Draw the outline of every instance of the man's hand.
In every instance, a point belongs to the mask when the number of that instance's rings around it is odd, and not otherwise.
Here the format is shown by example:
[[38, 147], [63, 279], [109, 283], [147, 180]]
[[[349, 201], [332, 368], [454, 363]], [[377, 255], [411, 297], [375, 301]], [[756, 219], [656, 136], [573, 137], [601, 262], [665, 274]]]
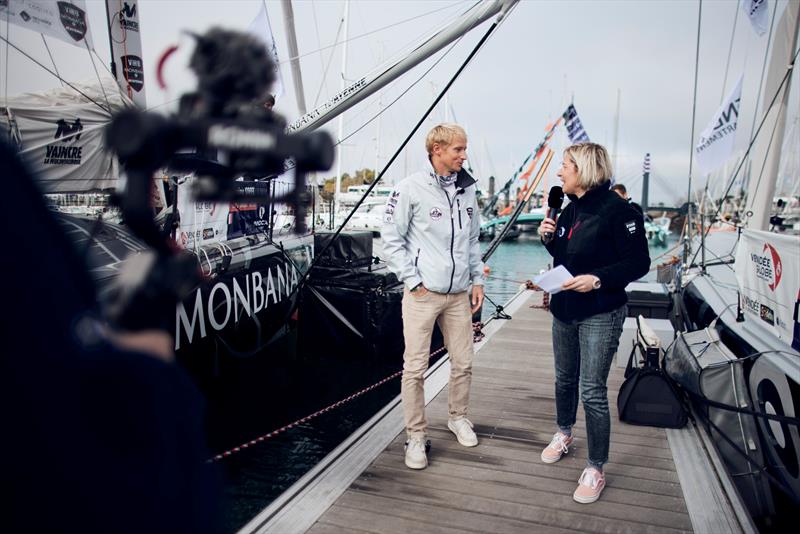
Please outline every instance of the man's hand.
[[474, 314], [481, 306], [484, 300], [484, 289], [482, 285], [473, 285], [472, 292], [471, 301], [472, 307], [470, 312]]
[[544, 233], [549, 233], [554, 235], [556, 230], [556, 224], [554, 220], [549, 218], [545, 218], [540, 224], [538, 230], [540, 237], [544, 237]]
[[595, 282], [600, 279], [596, 276], [587, 274], [577, 276], [566, 281], [562, 286], [562, 290], [570, 290], [580, 292], [588, 292], [594, 289]]
[[420, 284], [414, 288], [411, 292], [414, 297], [418, 298], [423, 296], [427, 294], [429, 291], [423, 284]]

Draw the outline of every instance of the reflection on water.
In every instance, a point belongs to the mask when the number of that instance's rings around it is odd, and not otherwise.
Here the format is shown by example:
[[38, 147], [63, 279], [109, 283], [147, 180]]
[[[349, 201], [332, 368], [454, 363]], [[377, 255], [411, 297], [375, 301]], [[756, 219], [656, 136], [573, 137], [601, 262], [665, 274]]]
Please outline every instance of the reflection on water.
[[[316, 464], [399, 393], [399, 379], [395, 379], [353, 401], [227, 459], [222, 462], [227, 477], [224, 519], [226, 530], [233, 532], [245, 524]], [[488, 262], [491, 271], [485, 287], [487, 297], [498, 304], [503, 304], [520, 289], [520, 285], [547, 267], [552, 258], [536, 237], [523, 234], [518, 240], [504, 242]], [[325, 380], [330, 389], [342, 388], [340, 398], [344, 398], [359, 389], [356, 384], [369, 385], [401, 368], [401, 362], [361, 363], [351, 355], [338, 355], [332, 352], [324, 360], [309, 358], [304, 361], [312, 367], [306, 376], [313, 376], [315, 381]], [[266, 414], [271, 410], [289, 410], [277, 402], [272, 405], [250, 407], [247, 417], [257, 417], [259, 411]], [[655, 259], [674, 244], [670, 243], [668, 247], [651, 247], [651, 259]], [[484, 322], [495, 310], [488, 301], [483, 310]], [[229, 436], [218, 437], [211, 442], [222, 443], [230, 441]], [[382, 249], [378, 239], [375, 244], [375, 254], [380, 255]], [[320, 392], [317, 385], [307, 393], [314, 396]], [[274, 430], [270, 427], [249, 438]], [[302, 383], [289, 385], [302, 390]], [[656, 279], [653, 270], [646, 279]], [[225, 428], [217, 428], [216, 432], [225, 432]], [[484, 249], [489, 243], [481, 243]], [[250, 427], [258, 428], [257, 422]], [[302, 380], [296, 376], [292, 380]]]

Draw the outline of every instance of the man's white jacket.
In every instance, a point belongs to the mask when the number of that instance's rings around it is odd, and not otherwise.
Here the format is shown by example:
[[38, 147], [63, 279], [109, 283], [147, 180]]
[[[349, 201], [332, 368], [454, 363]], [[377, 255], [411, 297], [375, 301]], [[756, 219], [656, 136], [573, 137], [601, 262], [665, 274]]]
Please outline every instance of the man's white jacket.
[[390, 269], [410, 289], [421, 283], [428, 289], [440, 293], [456, 293], [466, 291], [471, 284], [483, 285], [483, 267], [479, 244], [480, 226], [475, 181], [463, 168], [457, 175], [455, 192], [450, 193], [441, 187], [433, 171], [427, 170], [412, 174], [397, 184], [386, 204], [382, 232], [384, 256]]

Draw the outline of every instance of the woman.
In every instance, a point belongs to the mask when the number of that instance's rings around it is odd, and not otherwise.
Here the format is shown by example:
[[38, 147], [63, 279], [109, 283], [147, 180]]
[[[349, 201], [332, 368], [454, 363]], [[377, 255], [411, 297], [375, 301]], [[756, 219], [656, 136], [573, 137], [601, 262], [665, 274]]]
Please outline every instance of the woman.
[[554, 266], [562, 265], [574, 276], [563, 284], [562, 291], [552, 296], [550, 306], [553, 317], [552, 325], [556, 383], [555, 387], [557, 431], [540, 456], [545, 463], [557, 462], [572, 444], [579, 394], [585, 409], [588, 447], [588, 464], [572, 497], [579, 503], [591, 503], [598, 499], [605, 485], [603, 466], [608, 461], [610, 420], [606, 382], [626, 314], [626, 285], [648, 273], [650, 262], [642, 215], [609, 188], [612, 169], [606, 148], [593, 143], [580, 143], [566, 149], [558, 175], [563, 183], [563, 191], [571, 200], [556, 222], [548, 218], [541, 223], [539, 232], [547, 249], [554, 258]]

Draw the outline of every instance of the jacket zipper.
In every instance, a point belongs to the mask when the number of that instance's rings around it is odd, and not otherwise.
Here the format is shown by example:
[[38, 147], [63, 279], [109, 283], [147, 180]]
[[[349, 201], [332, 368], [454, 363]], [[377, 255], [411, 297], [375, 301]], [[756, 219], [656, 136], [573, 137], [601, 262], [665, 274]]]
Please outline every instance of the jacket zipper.
[[456, 199], [457, 206], [458, 208], [458, 212], [459, 228], [460, 230], [464, 229], [462, 227], [462, 222], [460, 206], [460, 201], [457, 197]]
[[417, 267], [418, 265], [418, 261], [421, 249], [422, 248], [418, 248], [417, 254], [415, 258], [414, 266]]
[[451, 233], [450, 253], [452, 266], [451, 274], [450, 279], [450, 283], [447, 292], [449, 294], [452, 288], [454, 275], [455, 271], [454, 246], [454, 236], [455, 232], [454, 225], [454, 220], [452, 210], [453, 205], [450, 199], [449, 195], [446, 190], [443, 189], [447, 199], [450, 209]]

